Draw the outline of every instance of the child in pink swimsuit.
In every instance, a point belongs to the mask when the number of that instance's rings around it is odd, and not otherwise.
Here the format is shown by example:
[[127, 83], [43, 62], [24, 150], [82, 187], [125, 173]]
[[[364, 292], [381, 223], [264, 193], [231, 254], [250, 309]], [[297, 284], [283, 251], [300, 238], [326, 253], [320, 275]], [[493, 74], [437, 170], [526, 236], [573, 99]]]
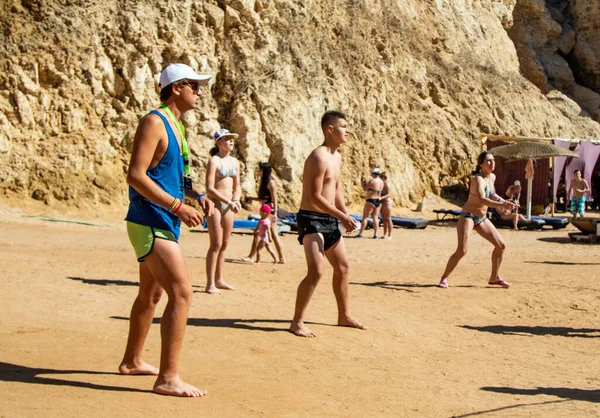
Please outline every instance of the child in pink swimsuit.
[[263, 204], [260, 209], [260, 214], [261, 218], [259, 221], [257, 233], [258, 237], [261, 237], [257, 247], [256, 259], [256, 263], [260, 263], [260, 253], [262, 249], [266, 247], [267, 251], [270, 253], [273, 258], [273, 263], [277, 262], [276, 256], [270, 244], [272, 240], [271, 231], [270, 229], [271, 223], [269, 216], [271, 212], [271, 207], [267, 204]]

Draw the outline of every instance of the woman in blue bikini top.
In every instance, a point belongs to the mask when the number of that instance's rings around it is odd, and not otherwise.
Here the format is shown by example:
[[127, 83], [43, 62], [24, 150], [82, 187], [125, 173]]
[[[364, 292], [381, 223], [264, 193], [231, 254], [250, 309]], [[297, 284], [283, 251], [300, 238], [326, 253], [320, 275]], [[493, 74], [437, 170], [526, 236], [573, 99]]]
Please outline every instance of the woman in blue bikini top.
[[515, 204], [498, 196], [494, 189], [495, 176], [493, 172], [495, 168], [494, 156], [486, 151], [478, 156], [476, 169], [473, 173], [468, 199], [463, 207], [457, 224], [458, 244], [457, 248], [448, 261], [439, 285], [440, 288], [449, 288], [448, 278], [459, 262], [466, 254], [468, 250], [468, 238], [473, 229], [494, 246], [492, 257], [492, 269], [488, 284], [507, 288], [511, 285], [499, 277], [499, 270], [506, 244], [493, 224], [487, 219], [486, 214], [488, 207], [514, 209]]

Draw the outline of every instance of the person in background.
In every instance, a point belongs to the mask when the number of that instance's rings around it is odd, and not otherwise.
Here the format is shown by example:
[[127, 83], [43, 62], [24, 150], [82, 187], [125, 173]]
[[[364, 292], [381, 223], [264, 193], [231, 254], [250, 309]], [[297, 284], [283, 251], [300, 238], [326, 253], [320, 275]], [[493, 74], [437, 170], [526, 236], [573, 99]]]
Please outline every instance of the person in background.
[[240, 198], [240, 174], [239, 161], [231, 155], [238, 134], [232, 133], [226, 129], [219, 129], [212, 135], [216, 145], [211, 149], [206, 174], [206, 181], [207, 195], [215, 204], [215, 210], [213, 216], [207, 218], [207, 223], [210, 240], [210, 245], [206, 257], [206, 267], [207, 281], [205, 292], [212, 294], [221, 294], [220, 289], [235, 290], [235, 288], [224, 281], [224, 255], [233, 229], [234, 213], [241, 211]]
[[521, 184], [519, 180], [516, 180], [513, 185], [509, 186], [506, 191], [505, 195], [508, 199], [512, 201], [518, 206], [520, 206], [520, 197], [522, 189], [522, 188]]
[[270, 244], [272, 240], [271, 223], [270, 216], [272, 207], [267, 204], [263, 204], [260, 209], [260, 214], [261, 218], [258, 223], [257, 230], [257, 234], [259, 241], [256, 251], [256, 264], [260, 264], [260, 253], [263, 248], [266, 248], [269, 253], [273, 258], [273, 263], [277, 263], [277, 258]]
[[378, 239], [379, 221], [379, 215], [381, 203], [381, 197], [383, 189], [383, 182], [380, 177], [381, 172], [379, 168], [374, 168], [371, 173], [372, 178], [368, 182], [363, 181], [362, 185], [363, 189], [366, 193], [365, 199], [366, 199], [363, 210], [360, 232], [354, 238], [363, 238], [362, 232], [363, 233], [367, 226], [369, 216], [371, 216], [373, 225], [374, 232], [373, 239]]
[[383, 182], [383, 188], [381, 196], [381, 212], [383, 228], [383, 239], [392, 239], [391, 235], [394, 227], [392, 219], [392, 211], [393, 201], [391, 197], [391, 184], [387, 181], [387, 177], [386, 173], [381, 173], [380, 177]]
[[[270, 213], [271, 231], [272, 241], [274, 242], [279, 258], [279, 264], [285, 264], [285, 258], [283, 254], [281, 243], [278, 233], [277, 216], [279, 208], [278, 201], [278, 196], [276, 182], [271, 178], [272, 168], [268, 162], [261, 162], [259, 165], [259, 174], [261, 178], [258, 191], [259, 197], [246, 196], [246, 202], [256, 201], [260, 201], [268, 205], [272, 208]], [[247, 257], [242, 257], [242, 260], [251, 262], [255, 255], [259, 239], [257, 235], [257, 229], [255, 229], [254, 236], [250, 252]]]
[[574, 218], [576, 218], [578, 214], [582, 217], [585, 215], [585, 193], [590, 191], [588, 184], [586, 180], [582, 178], [580, 170], [574, 170], [574, 177], [571, 182], [570, 186], [568, 190], [568, 195], [570, 196], [571, 204], [570, 211]]

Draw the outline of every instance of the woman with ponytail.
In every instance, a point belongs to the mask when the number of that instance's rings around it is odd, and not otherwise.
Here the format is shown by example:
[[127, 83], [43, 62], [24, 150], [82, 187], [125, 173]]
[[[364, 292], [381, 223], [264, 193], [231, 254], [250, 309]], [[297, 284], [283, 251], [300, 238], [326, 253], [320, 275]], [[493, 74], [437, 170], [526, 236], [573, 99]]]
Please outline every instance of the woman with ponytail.
[[473, 173], [468, 199], [463, 207], [457, 224], [458, 244], [457, 248], [448, 261], [438, 287], [445, 289], [449, 287], [448, 278], [459, 262], [467, 253], [470, 233], [474, 230], [495, 247], [492, 253], [492, 269], [488, 284], [507, 288], [511, 285], [500, 277], [499, 271], [506, 244], [493, 224], [486, 216], [488, 207], [503, 208], [510, 210], [515, 209], [515, 204], [498, 196], [494, 188], [495, 176], [493, 172], [495, 168], [494, 156], [485, 150], [477, 157], [477, 166]]

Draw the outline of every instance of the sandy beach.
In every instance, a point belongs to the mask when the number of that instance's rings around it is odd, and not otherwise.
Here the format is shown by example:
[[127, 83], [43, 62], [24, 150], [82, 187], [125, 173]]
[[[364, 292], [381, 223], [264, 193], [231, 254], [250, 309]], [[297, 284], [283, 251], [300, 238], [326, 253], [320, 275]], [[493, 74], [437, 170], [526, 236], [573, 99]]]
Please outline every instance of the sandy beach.
[[[282, 238], [288, 263], [251, 265], [238, 261], [250, 248], [250, 235], [235, 234], [229, 244], [226, 280], [238, 288], [221, 296], [204, 294], [207, 232], [183, 229], [181, 243], [195, 291], [180, 362], [181, 378], [209, 392], [205, 398], [183, 399], [152, 394], [153, 376], [120, 376], [117, 371], [126, 340], [129, 312], [137, 291], [137, 264], [119, 214], [100, 219], [67, 212], [60, 218], [91, 220], [103, 226], [44, 221], [14, 209], [2, 209], [0, 245], [3, 301], [0, 305], [0, 417], [105, 417], [109, 416], [180, 417], [323, 417], [471, 417], [596, 417], [600, 415], [600, 322], [599, 245], [570, 242], [567, 234], [572, 228], [531, 232], [502, 229], [507, 246], [501, 275], [513, 285], [509, 290], [487, 287], [492, 247], [474, 233], [469, 253], [451, 277], [448, 291], [436, 287], [447, 259], [456, 246], [455, 222], [432, 223], [424, 230], [395, 229], [392, 241], [345, 239], [351, 263], [351, 305], [354, 316], [370, 328], [366, 331], [338, 327], [329, 267], [309, 306], [307, 319], [317, 338], [301, 339], [288, 332], [297, 286], [305, 272], [304, 254], [293, 233]], [[158, 366], [160, 344], [159, 321], [167, 297], [160, 304], [146, 346], [146, 360]], [[395, 214], [436, 219], [431, 210], [422, 214], [399, 208]]]

